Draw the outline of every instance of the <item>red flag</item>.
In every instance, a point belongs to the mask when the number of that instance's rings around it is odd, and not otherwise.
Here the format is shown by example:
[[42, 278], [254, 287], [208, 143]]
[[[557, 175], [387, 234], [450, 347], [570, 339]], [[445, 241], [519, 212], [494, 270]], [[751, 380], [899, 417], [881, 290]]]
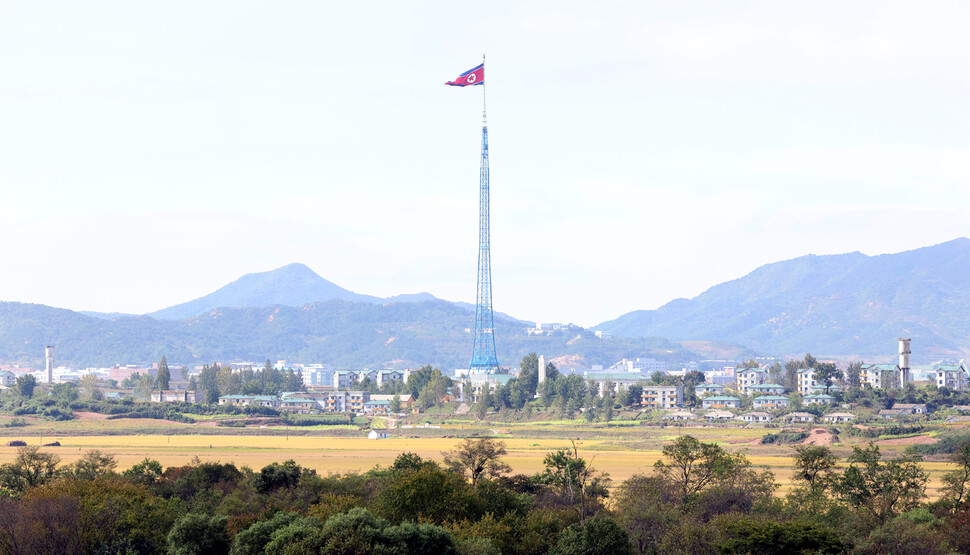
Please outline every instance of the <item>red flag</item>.
[[484, 85], [484, 63], [476, 67], [463, 73], [453, 81], [446, 82], [445, 85], [457, 86]]

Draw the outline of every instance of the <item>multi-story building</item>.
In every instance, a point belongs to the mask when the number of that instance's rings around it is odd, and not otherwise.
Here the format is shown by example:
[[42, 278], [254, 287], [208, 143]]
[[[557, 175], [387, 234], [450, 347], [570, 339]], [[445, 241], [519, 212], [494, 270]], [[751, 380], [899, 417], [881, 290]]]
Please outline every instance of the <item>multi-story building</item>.
[[8, 370], [4, 370], [0, 372], [0, 386], [9, 387], [13, 387], [16, 382], [16, 374]]
[[628, 387], [639, 384], [644, 386], [648, 381], [648, 377], [642, 374], [629, 372], [591, 372], [585, 374], [584, 378], [588, 381], [593, 383], [598, 390], [600, 397], [604, 396], [607, 388], [611, 388], [614, 393], [618, 392], [620, 387]]
[[737, 392], [740, 394], [749, 395], [751, 386], [765, 383], [767, 378], [767, 372], [758, 368], [744, 368], [736, 371], [736, 378]]
[[936, 383], [938, 387], [946, 387], [951, 390], [956, 391], [962, 391], [967, 389], [969, 369], [964, 361], [957, 365], [940, 365], [935, 369], [936, 379]]
[[894, 364], [870, 364], [861, 366], [860, 373], [860, 383], [875, 389], [886, 388], [896, 388], [900, 386], [900, 373], [899, 366]]
[[669, 409], [683, 405], [683, 387], [678, 385], [676, 386], [643, 386], [641, 396], [641, 407], [658, 409], [656, 408]]
[[365, 403], [370, 400], [370, 396], [369, 392], [363, 391], [333, 391], [326, 394], [324, 409], [328, 412], [351, 412], [357, 414], [363, 413]]
[[365, 379], [369, 379], [374, 384], [381, 386], [385, 383], [397, 381], [403, 381], [407, 379], [408, 372], [397, 370], [341, 370], [333, 372], [333, 386], [336, 388], [349, 388], [355, 386]]
[[804, 369], [798, 370], [797, 377], [797, 389], [798, 393], [804, 396], [813, 393], [813, 388], [818, 385], [815, 379], [815, 372], [814, 368], [808, 368]]

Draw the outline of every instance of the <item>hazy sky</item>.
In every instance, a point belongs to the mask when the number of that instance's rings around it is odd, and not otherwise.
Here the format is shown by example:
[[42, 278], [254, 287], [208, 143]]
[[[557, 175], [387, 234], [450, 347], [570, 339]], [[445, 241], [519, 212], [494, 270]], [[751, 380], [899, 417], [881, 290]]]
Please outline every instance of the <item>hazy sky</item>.
[[679, 297], [692, 297], [717, 283], [742, 276], [762, 264], [811, 253], [898, 252], [970, 234], [970, 4], [964, 2], [396, 2], [48, 2], [0, 0], [0, 298], [83, 310], [147, 312], [201, 296], [242, 275], [300, 261], [345, 288], [377, 296], [427, 290], [440, 298], [475, 302], [481, 88], [447, 88], [443, 82], [478, 64], [486, 51], [492, 186], [493, 306], [522, 319], [593, 324]]

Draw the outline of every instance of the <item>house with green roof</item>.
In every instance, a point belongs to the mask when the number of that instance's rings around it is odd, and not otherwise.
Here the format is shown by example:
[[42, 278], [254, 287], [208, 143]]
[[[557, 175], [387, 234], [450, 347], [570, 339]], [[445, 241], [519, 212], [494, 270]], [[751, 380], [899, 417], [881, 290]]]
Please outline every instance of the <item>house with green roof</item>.
[[274, 395], [224, 395], [219, 397], [218, 404], [222, 405], [245, 406], [254, 406], [279, 407], [279, 399]]
[[779, 395], [766, 395], [762, 396], [756, 397], [752, 400], [752, 405], [754, 408], [767, 409], [776, 409], [787, 408], [790, 403], [790, 399], [787, 397]]
[[698, 397], [702, 397], [712, 395], [722, 395], [725, 391], [725, 387], [719, 384], [705, 383], [695, 385], [695, 395]]
[[732, 396], [712, 396], [710, 397], [705, 397], [702, 401], [702, 407], [706, 409], [740, 408], [740, 399]]
[[749, 394], [754, 395], [780, 395], [785, 393], [785, 387], [777, 384], [769, 384], [756, 384], [748, 387]]
[[970, 378], [970, 372], [965, 362], [961, 362], [958, 364], [952, 365], [938, 365], [935, 370], [935, 381], [938, 387], [946, 387], [952, 391], [963, 391], [967, 389]]
[[834, 403], [835, 399], [833, 396], [825, 394], [811, 394], [813, 395], [808, 395], [803, 398], [803, 403], [810, 404], [830, 405]]

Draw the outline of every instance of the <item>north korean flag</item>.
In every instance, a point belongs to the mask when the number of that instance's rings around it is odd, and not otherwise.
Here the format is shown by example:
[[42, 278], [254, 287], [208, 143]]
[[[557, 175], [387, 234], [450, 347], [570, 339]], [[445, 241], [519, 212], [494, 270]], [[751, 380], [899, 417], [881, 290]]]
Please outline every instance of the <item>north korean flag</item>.
[[463, 73], [453, 81], [446, 82], [445, 85], [457, 86], [484, 85], [484, 63]]

